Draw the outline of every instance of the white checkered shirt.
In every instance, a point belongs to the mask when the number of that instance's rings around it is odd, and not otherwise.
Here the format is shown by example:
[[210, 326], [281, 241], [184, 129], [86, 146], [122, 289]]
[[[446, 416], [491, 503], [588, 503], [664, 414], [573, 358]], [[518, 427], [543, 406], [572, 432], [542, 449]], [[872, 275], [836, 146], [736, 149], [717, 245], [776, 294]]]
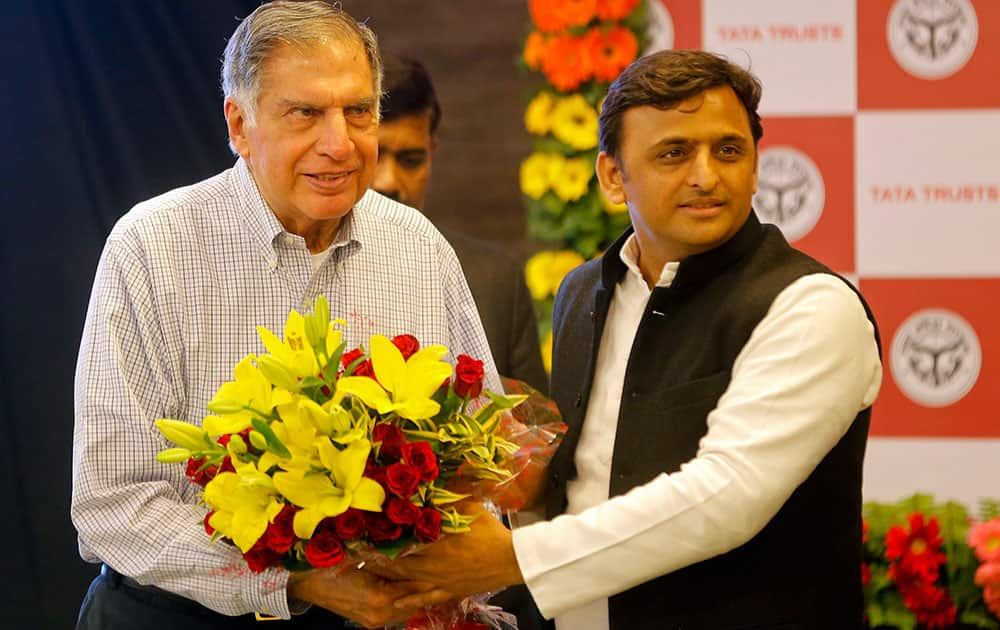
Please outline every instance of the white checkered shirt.
[[366, 345], [371, 334], [414, 334], [423, 344], [444, 343], [456, 357], [460, 352], [484, 360], [488, 389], [501, 390], [477, 311], [454, 252], [434, 227], [418, 212], [369, 190], [343, 222], [328, 256], [314, 273], [304, 239], [285, 231], [261, 197], [243, 160], [231, 169], [195, 185], [178, 189], [135, 206], [112, 230], [99, 263], [85, 325], [76, 374], [72, 514], [84, 560], [105, 563], [126, 575], [197, 601], [218, 612], [231, 615], [262, 611], [288, 618], [285, 570], [250, 573], [237, 550], [225, 544], [210, 544], [201, 524], [207, 509], [196, 504], [199, 488], [185, 478], [182, 466], [156, 463], [155, 453], [169, 446], [152, 424], [163, 416], [201, 424], [207, 403], [244, 355], [263, 351], [254, 327], [261, 324], [280, 335], [289, 310], [305, 310], [321, 293], [330, 301], [332, 316], [347, 319], [347, 346]]

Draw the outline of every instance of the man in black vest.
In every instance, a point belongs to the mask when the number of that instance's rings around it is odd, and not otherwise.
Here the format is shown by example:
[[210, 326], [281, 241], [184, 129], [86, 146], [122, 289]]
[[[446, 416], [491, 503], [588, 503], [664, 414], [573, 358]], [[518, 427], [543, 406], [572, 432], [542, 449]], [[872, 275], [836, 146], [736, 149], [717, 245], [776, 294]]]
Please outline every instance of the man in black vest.
[[760, 223], [750, 207], [757, 177], [760, 85], [751, 74], [715, 55], [697, 51], [663, 51], [638, 59], [611, 85], [600, 116], [600, 151], [596, 171], [608, 199], [628, 205], [633, 227], [601, 257], [575, 270], [562, 284], [554, 311], [555, 348], [551, 390], [571, 429], [551, 466], [546, 521], [515, 530], [511, 538], [489, 517], [480, 518], [469, 535], [448, 537], [398, 568], [461, 593], [524, 580], [545, 617], [554, 618], [558, 629], [848, 629], [861, 627], [861, 472], [871, 408], [882, 378], [877, 331], [868, 308], [852, 286], [818, 262], [790, 247], [776, 227]]

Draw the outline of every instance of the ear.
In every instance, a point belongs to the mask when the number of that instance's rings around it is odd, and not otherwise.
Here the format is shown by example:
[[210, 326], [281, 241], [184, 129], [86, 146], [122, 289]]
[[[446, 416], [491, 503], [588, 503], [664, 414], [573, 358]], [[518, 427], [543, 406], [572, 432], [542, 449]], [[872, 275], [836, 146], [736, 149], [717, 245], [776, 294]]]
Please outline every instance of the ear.
[[623, 184], [625, 180], [624, 173], [616, 158], [615, 158], [603, 151], [598, 154], [596, 165], [596, 172], [602, 191], [607, 199], [613, 203], [618, 204], [625, 203], [627, 199], [624, 191]]
[[243, 109], [236, 101], [231, 98], [227, 98], [224, 103], [224, 114], [226, 119], [229, 138], [231, 145], [235, 150], [244, 160], [249, 161], [249, 142], [247, 137], [248, 125], [247, 118]]

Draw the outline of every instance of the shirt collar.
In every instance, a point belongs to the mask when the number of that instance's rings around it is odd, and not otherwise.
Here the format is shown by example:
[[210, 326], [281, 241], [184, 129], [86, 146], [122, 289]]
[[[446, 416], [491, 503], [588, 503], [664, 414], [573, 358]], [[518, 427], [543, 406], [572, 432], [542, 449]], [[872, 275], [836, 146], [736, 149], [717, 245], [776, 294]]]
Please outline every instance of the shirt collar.
[[[286, 230], [263, 198], [256, 183], [244, 159], [239, 157], [232, 170], [233, 189], [251, 233], [258, 242], [270, 252], [274, 251], [276, 239], [280, 236], [286, 234]], [[357, 242], [359, 233], [363, 231], [356, 226], [355, 216], [363, 206], [367, 205], [371, 191], [367, 191], [351, 211], [344, 217], [330, 246], [331, 251]]]
[[[645, 284], [645, 280], [640, 269], [638, 263], [640, 253], [636, 236], [633, 232], [627, 238], [621, 248], [619, 255], [630, 273], [636, 276]], [[679, 266], [679, 262], [675, 261], [665, 263], [655, 287], [668, 287], [672, 282]]]

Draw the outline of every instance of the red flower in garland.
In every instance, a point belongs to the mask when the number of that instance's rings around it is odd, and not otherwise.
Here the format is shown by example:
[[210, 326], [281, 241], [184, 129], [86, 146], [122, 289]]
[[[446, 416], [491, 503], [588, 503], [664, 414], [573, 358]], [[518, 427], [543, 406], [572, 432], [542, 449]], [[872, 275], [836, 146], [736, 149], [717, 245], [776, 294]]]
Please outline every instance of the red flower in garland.
[[638, 5], [641, 0], [598, 0], [596, 8], [597, 15], [601, 20], [608, 21], [616, 21], [621, 20], [628, 16]]
[[617, 26], [605, 32], [595, 28], [590, 30], [585, 38], [586, 44], [589, 49], [593, 65], [594, 78], [600, 81], [610, 82], [615, 80], [622, 70], [635, 60], [638, 53], [638, 42], [633, 32], [626, 28]]
[[940, 550], [943, 540], [940, 535], [940, 528], [936, 518], [932, 518], [925, 524], [923, 514], [915, 513], [909, 516], [909, 533], [901, 526], [894, 526], [889, 529], [886, 536], [886, 558], [897, 563], [899, 571], [907, 575], [918, 575], [932, 583], [938, 576], [938, 568], [946, 561], [946, 557]]
[[548, 81], [559, 90], [565, 92], [572, 91], [585, 81], [591, 78], [593, 71], [593, 64], [589, 49], [584, 44], [583, 38], [566, 35], [551, 38], [546, 49], [542, 64], [542, 70]]

